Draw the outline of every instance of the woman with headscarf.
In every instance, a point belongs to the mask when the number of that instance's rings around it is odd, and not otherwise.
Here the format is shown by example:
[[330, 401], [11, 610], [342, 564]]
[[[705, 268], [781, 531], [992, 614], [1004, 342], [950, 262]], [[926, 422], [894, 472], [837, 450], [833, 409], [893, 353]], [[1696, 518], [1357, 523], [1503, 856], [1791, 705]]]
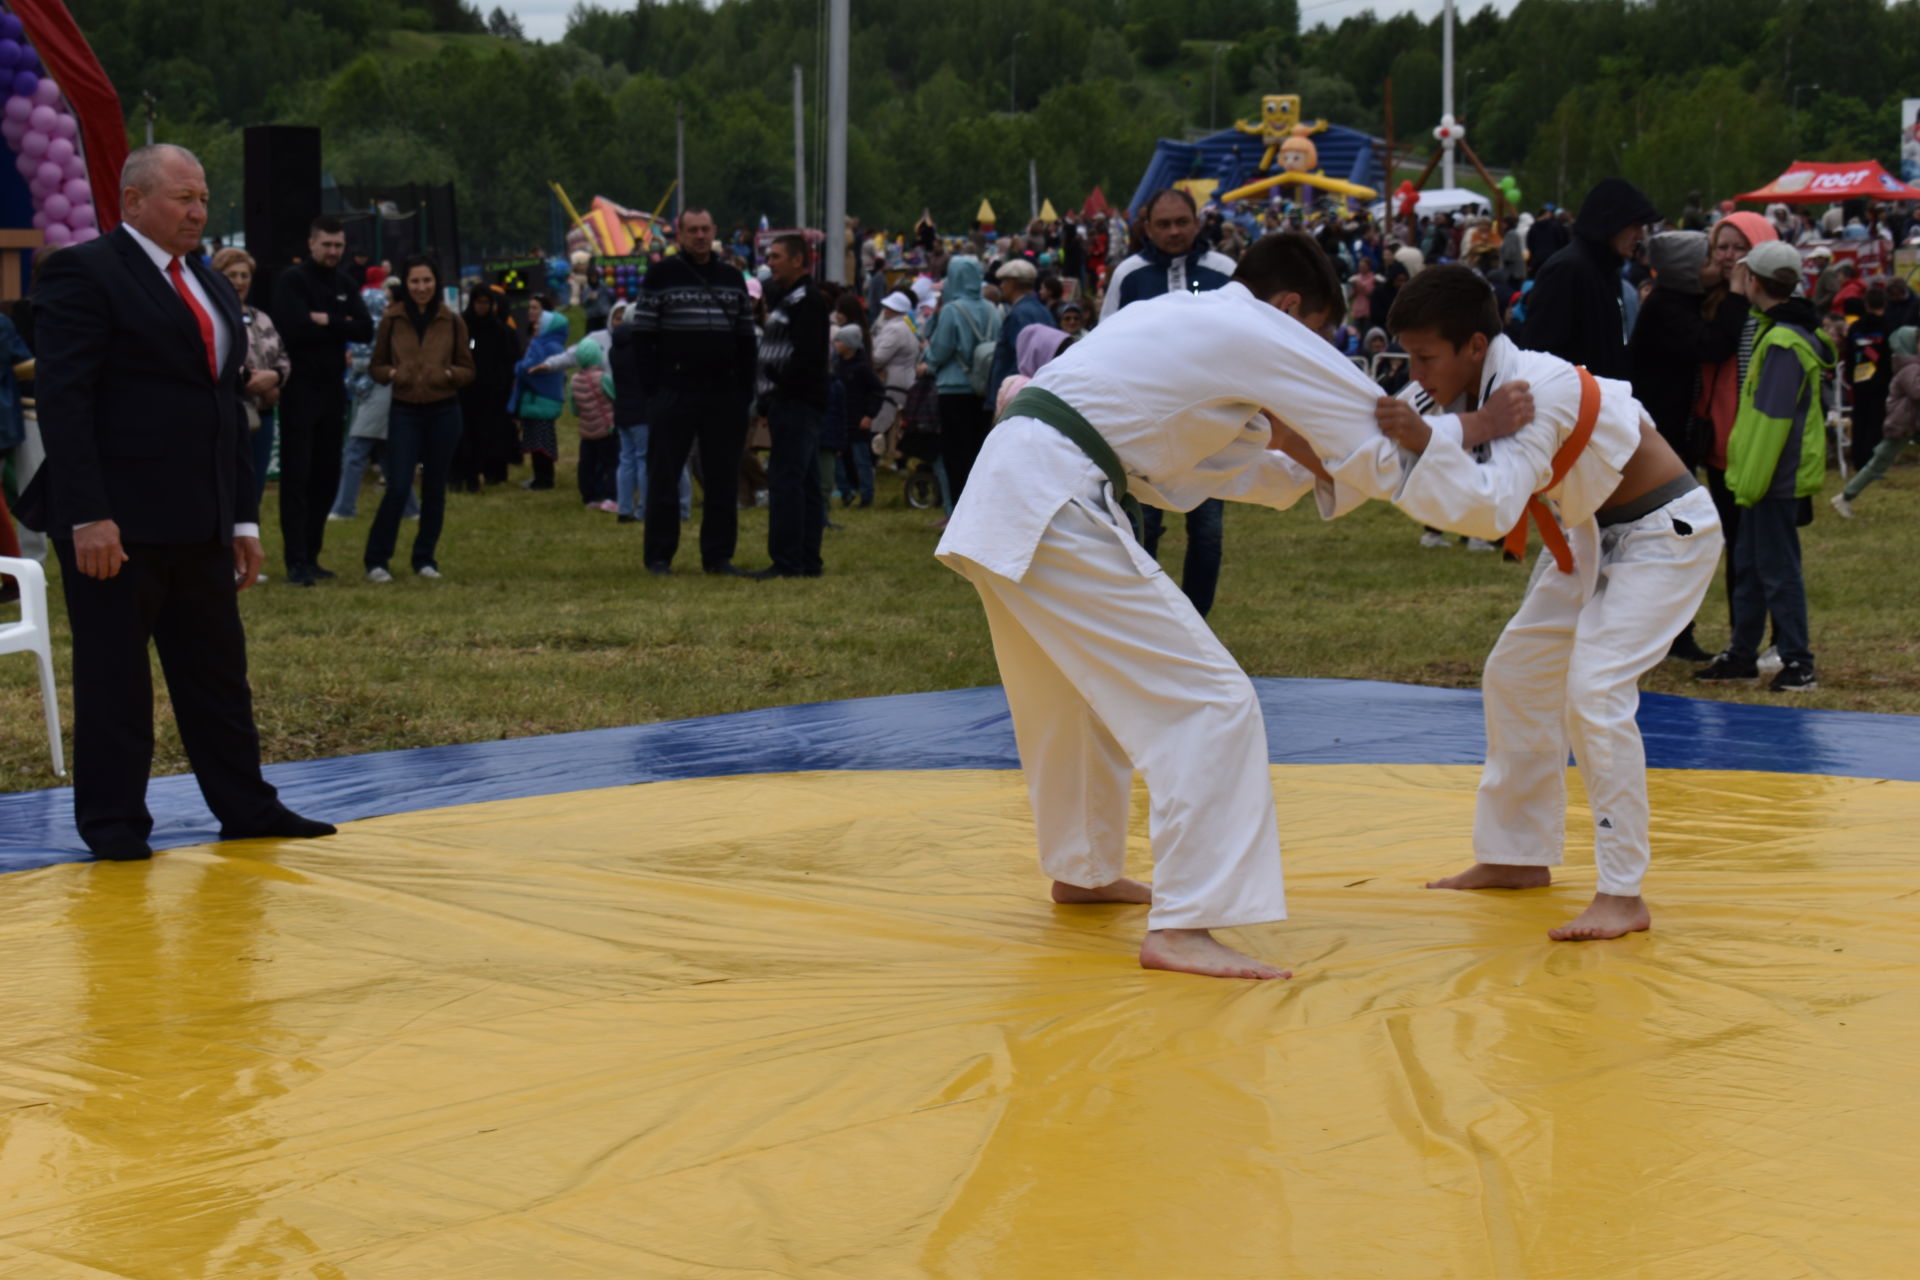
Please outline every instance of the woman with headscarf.
[[418, 577], [439, 579], [436, 551], [444, 520], [446, 489], [454, 451], [463, 432], [458, 391], [473, 381], [475, 371], [469, 338], [462, 320], [443, 305], [437, 263], [426, 255], [416, 255], [404, 263], [402, 308], [385, 313], [375, 339], [369, 373], [375, 382], [393, 387], [387, 442], [388, 485], [370, 530], [363, 560], [369, 582], [391, 582], [387, 563], [393, 554], [415, 466], [421, 468], [420, 519], [411, 554], [411, 566]]
[[517, 449], [514, 427], [506, 407], [514, 382], [514, 368], [518, 355], [518, 343], [505, 315], [504, 295], [498, 286], [484, 285], [473, 291], [462, 319], [467, 330], [475, 372], [474, 380], [460, 391], [463, 432], [453, 466], [454, 482], [469, 492], [478, 491], [482, 482], [501, 484], [507, 481], [510, 462]]

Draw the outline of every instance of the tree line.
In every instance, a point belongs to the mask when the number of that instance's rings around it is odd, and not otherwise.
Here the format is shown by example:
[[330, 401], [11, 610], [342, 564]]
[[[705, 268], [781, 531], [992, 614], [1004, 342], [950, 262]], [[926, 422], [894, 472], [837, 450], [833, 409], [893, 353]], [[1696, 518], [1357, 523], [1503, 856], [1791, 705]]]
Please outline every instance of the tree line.
[[[582, 3], [558, 43], [529, 42], [510, 15], [456, 0], [400, 5], [351, 0], [72, 0], [70, 7], [120, 91], [135, 141], [152, 113], [157, 137], [195, 148], [215, 186], [215, 230], [239, 227], [241, 125], [282, 121], [322, 126], [327, 169], [343, 184], [454, 181], [470, 257], [542, 244], [550, 229], [546, 182], [651, 208], [674, 180], [676, 112], [686, 117], [688, 194], [729, 224], [793, 220], [792, 66], [803, 66], [811, 217], [821, 208], [821, 4], [788, 0], [644, 0], [627, 9]], [[1096, 183], [1124, 202], [1160, 137], [1196, 136], [1257, 113], [1261, 93], [1301, 92], [1308, 115], [1395, 137], [1424, 159], [1440, 107], [1439, 19], [1364, 14], [1302, 30], [1298, 0], [985, 0], [965, 6], [922, 0], [853, 0], [848, 206], [869, 225], [907, 229], [925, 206], [947, 228], [966, 227], [983, 196], [1011, 223], [1027, 216], [1029, 161], [1057, 206], [1077, 204]], [[1505, 17], [1486, 7], [1457, 25], [1456, 111], [1487, 164], [1514, 171], [1529, 202], [1573, 202], [1598, 177], [1624, 173], [1673, 213], [1695, 188], [1715, 199], [1764, 182], [1794, 157], [1896, 160], [1900, 98], [1920, 94], [1920, 0], [1523, 0]]]

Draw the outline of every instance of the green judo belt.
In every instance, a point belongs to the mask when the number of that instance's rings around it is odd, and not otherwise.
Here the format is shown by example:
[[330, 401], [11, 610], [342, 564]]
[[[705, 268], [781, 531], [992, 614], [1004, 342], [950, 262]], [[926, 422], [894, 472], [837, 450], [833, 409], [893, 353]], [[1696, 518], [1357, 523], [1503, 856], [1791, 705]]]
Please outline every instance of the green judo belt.
[[1028, 417], [1052, 426], [1076, 445], [1107, 477], [1115, 495], [1130, 521], [1137, 540], [1142, 537], [1142, 512], [1138, 500], [1130, 495], [1126, 473], [1111, 446], [1084, 417], [1063, 400], [1050, 392], [1030, 385], [1020, 390], [1009, 403], [1001, 418]]

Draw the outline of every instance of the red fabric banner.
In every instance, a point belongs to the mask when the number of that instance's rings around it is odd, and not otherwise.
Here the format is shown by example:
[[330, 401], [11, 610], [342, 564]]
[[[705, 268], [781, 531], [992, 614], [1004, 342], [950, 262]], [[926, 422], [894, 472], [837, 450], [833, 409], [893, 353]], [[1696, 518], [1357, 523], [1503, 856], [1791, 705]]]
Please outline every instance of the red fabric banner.
[[21, 20], [28, 40], [39, 54], [49, 77], [56, 82], [77, 120], [101, 234], [111, 231], [120, 222], [119, 175], [128, 153], [125, 124], [119, 96], [65, 5], [58, 0], [8, 0], [8, 7]]

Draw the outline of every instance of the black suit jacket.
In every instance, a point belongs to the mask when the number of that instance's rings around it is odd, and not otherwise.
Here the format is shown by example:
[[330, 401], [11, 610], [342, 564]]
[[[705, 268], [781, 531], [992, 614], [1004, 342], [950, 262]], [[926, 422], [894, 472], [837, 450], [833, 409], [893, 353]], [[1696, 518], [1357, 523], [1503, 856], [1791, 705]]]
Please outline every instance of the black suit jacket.
[[47, 458], [21, 506], [44, 509], [44, 530], [56, 538], [71, 538], [74, 524], [114, 519], [125, 543], [185, 543], [231, 539], [233, 524], [258, 522], [249, 440], [240, 394], [248, 331], [230, 284], [193, 258], [184, 259], [227, 326], [230, 352], [217, 380], [210, 371], [200, 331], [191, 311], [129, 233], [118, 229], [87, 243], [63, 249], [37, 266], [32, 298], [36, 336], [36, 399]]

